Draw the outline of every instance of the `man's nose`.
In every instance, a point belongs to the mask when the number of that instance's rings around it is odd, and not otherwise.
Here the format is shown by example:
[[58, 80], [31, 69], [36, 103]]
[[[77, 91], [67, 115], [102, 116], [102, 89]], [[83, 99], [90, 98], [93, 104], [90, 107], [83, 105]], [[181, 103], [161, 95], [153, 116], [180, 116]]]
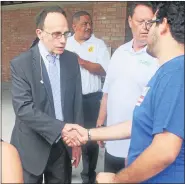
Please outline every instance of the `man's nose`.
[[143, 22], [142, 27], [145, 31], [146, 29], [148, 33], [146, 22], [147, 21]]
[[67, 39], [63, 34], [60, 39], [60, 43], [64, 43], [65, 44], [66, 43], [66, 39]]
[[87, 29], [91, 29], [91, 24], [89, 23], [87, 23]]

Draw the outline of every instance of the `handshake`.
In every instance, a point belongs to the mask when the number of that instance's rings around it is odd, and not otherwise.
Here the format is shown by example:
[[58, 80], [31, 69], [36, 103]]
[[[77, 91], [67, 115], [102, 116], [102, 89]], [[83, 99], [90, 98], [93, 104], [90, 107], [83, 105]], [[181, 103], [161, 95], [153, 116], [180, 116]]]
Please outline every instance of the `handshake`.
[[63, 129], [62, 132], [62, 136], [63, 140], [68, 146], [73, 147], [80, 146], [87, 143], [88, 139], [88, 130], [82, 127], [77, 124], [66, 124]]

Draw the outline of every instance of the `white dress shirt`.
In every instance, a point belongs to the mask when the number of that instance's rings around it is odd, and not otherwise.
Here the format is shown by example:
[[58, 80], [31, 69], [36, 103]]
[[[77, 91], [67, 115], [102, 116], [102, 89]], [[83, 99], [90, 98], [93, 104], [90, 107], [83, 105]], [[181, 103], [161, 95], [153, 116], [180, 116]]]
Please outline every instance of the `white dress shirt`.
[[[103, 41], [97, 38], [93, 35], [86, 41], [80, 44], [80, 43], [76, 41], [74, 35], [73, 36], [68, 38], [67, 41], [67, 43], [65, 49], [75, 53], [79, 55], [79, 57], [85, 60], [89, 61], [93, 63], [97, 63], [101, 65], [104, 69], [106, 72], [107, 70], [110, 59], [110, 55], [108, 51], [107, 47]], [[97, 75], [91, 73], [87, 70], [83, 68], [80, 66], [81, 75], [82, 85], [82, 92], [84, 95], [87, 94], [99, 91], [101, 91], [101, 77]]]
[[[107, 126], [113, 125], [118, 123], [127, 121], [128, 120], [132, 120], [133, 112], [135, 106], [137, 102], [138, 98], [141, 94], [143, 89], [150, 79], [155, 73], [159, 66], [157, 59], [152, 57], [146, 53], [146, 47], [136, 53], [132, 48], [133, 40], [121, 46], [116, 50], [111, 59], [107, 74], [104, 85], [103, 90], [104, 93], [108, 93], [107, 108]], [[108, 141], [106, 143], [106, 148], [108, 153], [116, 157], [122, 157], [126, 158], [128, 154], [128, 151], [130, 143], [130, 139], [126, 139], [128, 140], [124, 140]]]

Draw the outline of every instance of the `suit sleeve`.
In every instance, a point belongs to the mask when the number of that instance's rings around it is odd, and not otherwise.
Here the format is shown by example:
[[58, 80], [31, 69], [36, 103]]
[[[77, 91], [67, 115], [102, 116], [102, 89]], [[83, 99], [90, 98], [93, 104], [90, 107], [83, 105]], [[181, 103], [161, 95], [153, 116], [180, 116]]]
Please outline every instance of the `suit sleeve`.
[[82, 90], [81, 75], [79, 66], [78, 64], [78, 68], [76, 80], [76, 85], [74, 104], [74, 122], [82, 126], [84, 126], [83, 108], [82, 94]]
[[65, 123], [51, 117], [39, 110], [35, 105], [33, 101], [31, 86], [26, 77], [23, 70], [21, 68], [18, 63], [13, 61], [10, 66], [11, 70], [12, 80], [12, 102], [16, 117], [17, 118], [23, 123], [24, 123], [35, 132], [42, 136], [51, 146], [59, 136], [61, 133], [62, 128], [64, 127]]

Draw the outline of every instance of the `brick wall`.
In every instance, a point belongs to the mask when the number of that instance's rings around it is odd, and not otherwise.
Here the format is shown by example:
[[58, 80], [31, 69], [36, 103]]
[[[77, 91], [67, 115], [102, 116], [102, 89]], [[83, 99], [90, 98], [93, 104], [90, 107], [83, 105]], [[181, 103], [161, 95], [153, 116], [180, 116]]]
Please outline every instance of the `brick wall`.
[[117, 48], [119, 46], [124, 43], [125, 32], [125, 28], [126, 8], [126, 2], [94, 2], [93, 9], [93, 16], [94, 32], [96, 36], [103, 39], [106, 43], [107, 44], [113, 48]]
[[10, 5], [2, 7], [2, 44], [2, 81], [10, 81], [10, 72], [9, 63], [11, 59], [18, 55], [22, 52], [28, 49], [32, 42], [35, 37], [35, 15], [44, 7], [54, 5], [59, 5], [64, 8], [67, 14], [69, 25], [71, 28], [71, 18], [73, 14], [77, 11], [82, 10], [88, 11], [92, 16], [94, 27], [94, 34], [105, 41], [105, 43], [115, 49], [119, 46], [124, 43], [126, 37], [127, 39], [127, 33], [125, 33], [125, 25], [127, 6], [127, 2], [64, 2], [38, 2], [40, 3], [35, 3], [16, 5]]

